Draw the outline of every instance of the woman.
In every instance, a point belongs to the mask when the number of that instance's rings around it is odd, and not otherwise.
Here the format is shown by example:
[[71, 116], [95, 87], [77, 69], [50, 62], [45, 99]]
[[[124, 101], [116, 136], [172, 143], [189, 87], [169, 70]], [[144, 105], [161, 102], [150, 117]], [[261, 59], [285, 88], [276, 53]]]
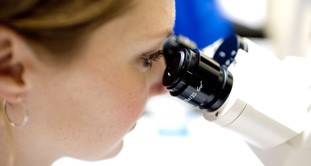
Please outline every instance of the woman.
[[162, 73], [164, 69], [164, 61], [160, 59], [162, 42], [171, 33], [174, 22], [175, 12], [173, 0], [104, 0], [100, 1], [88, 0], [34, 0], [30, 1], [8, 0], [0, 0], [0, 96], [4, 106], [1, 110], [0, 159], [0, 165], [18, 165], [50, 165], [54, 161], [63, 156], [68, 156], [85, 160], [98, 160], [113, 157], [121, 150], [123, 137], [134, 127], [137, 120], [141, 115], [147, 98], [166, 92], [161, 83]]

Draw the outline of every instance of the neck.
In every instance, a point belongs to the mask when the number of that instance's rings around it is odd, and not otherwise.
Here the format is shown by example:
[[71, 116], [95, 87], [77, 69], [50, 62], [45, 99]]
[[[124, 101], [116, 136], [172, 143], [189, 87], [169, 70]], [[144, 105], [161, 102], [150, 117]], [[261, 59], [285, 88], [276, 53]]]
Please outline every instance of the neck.
[[34, 157], [30, 159], [29, 158], [25, 159], [26, 158], [15, 158], [14, 165], [15, 166], [23, 166], [27, 165], [38, 166], [51, 166], [53, 164], [54, 160], [50, 160], [50, 158], [47, 159], [38, 157]]
[[2, 132], [4, 130], [0, 129], [1, 133], [0, 136], [0, 165], [3, 166], [23, 166], [27, 165], [36, 166], [51, 166], [53, 162], [59, 158], [61, 157], [59, 156], [54, 155], [53, 150], [48, 148], [44, 149], [43, 150], [41, 146], [37, 146], [34, 144], [32, 144], [26, 140], [21, 140], [15, 137], [13, 137], [17, 139], [13, 139], [7, 135], [6, 136], [6, 132]]
[[4, 147], [2, 145], [0, 151], [0, 165], [3, 166], [23, 166], [27, 165], [36, 166], [50, 166], [52, 165], [54, 161], [58, 159], [57, 157], [51, 157], [51, 156], [47, 154], [49, 153], [46, 151], [40, 153], [42, 154], [36, 155], [30, 151], [24, 152], [19, 151], [17, 150], [14, 154], [10, 153], [10, 149], [6, 148], [2, 148]]

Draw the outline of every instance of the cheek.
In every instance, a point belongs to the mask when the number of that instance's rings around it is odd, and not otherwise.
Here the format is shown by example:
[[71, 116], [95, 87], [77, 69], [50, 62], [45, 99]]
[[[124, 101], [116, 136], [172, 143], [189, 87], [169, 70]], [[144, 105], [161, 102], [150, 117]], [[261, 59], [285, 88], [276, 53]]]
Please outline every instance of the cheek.
[[102, 88], [102, 96], [105, 101], [102, 102], [105, 103], [108, 112], [119, 115], [116, 117], [124, 118], [123, 121], [118, 121], [122, 123], [123, 122], [129, 121], [134, 118], [136, 120], [142, 112], [144, 106], [149, 92], [147, 87], [145, 78], [140, 73], [135, 70], [130, 70], [128, 69], [124, 69], [123, 73], [119, 68], [117, 73], [111, 72], [106, 75], [110, 75], [105, 79], [104, 84]]
[[[122, 85], [119, 81], [114, 84], [115, 86], [109, 88], [109, 93], [105, 96], [107, 113], [113, 115], [110, 120], [112, 120], [111, 123], [118, 123], [118, 127], [124, 126], [125, 129], [130, 129], [134, 125], [136, 121], [141, 115], [146, 102], [148, 91], [144, 82], [134, 81], [130, 81], [134, 78], [131, 78], [123, 80]], [[118, 83], [121, 86], [117, 86]]]
[[99, 87], [94, 89], [92, 92], [96, 94], [99, 90], [101, 93], [97, 94], [95, 98], [99, 99], [99, 104], [101, 108], [98, 109], [94, 108], [94, 115], [91, 115], [93, 122], [88, 124], [89, 126], [87, 130], [92, 130], [91, 134], [93, 138], [97, 138], [98, 143], [103, 145], [104, 144], [107, 146], [113, 146], [110, 148], [114, 148], [114, 145], [119, 144], [123, 138], [134, 125], [139, 117], [142, 115], [142, 112], [145, 105], [148, 94], [148, 91], [146, 86], [145, 79], [136, 75], [135, 72], [131, 72], [128, 70], [122, 73], [120, 69], [118, 73], [112, 73], [106, 74], [106, 78]]
[[[135, 70], [123, 69], [116, 70], [110, 69], [109, 72], [88, 71], [85, 73], [93, 73], [84, 76], [82, 80], [79, 80], [75, 88], [73, 87], [74, 83], [71, 84], [71, 92], [74, 92], [71, 98], [68, 102], [66, 113], [62, 113], [67, 120], [62, 119], [62, 121], [66, 121], [65, 130], [67, 138], [64, 138], [65, 141], [70, 141], [71, 146], [78, 146], [82, 149], [76, 150], [87, 152], [92, 151], [94, 156], [112, 151], [112, 149], [116, 148], [123, 138], [136, 122], [141, 115], [148, 95], [145, 78], [137, 73]], [[82, 155], [90, 155], [90, 153]]]
[[33, 99], [30, 109], [32, 118], [28, 125], [31, 129], [32, 133], [42, 140], [42, 145], [51, 145], [50, 149], [58, 150], [60, 154], [77, 158], [88, 160], [95, 160], [105, 158], [117, 153], [123, 138], [133, 126], [142, 114], [149, 91], [147, 87], [145, 78], [142, 73], [133, 68], [124, 66], [118, 68], [113, 66], [108, 69], [96, 68], [84, 64], [85, 68], [79, 67], [78, 70], [67, 72], [71, 74], [63, 74], [52, 79], [50, 78], [41, 79], [42, 84], [38, 85], [36, 91], [37, 97]]

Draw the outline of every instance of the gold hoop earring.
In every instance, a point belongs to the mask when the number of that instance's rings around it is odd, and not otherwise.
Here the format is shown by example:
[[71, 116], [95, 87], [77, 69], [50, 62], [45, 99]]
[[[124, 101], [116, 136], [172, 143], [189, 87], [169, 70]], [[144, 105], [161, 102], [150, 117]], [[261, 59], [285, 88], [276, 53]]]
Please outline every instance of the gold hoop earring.
[[23, 109], [24, 115], [23, 121], [20, 123], [16, 123], [11, 120], [7, 112], [7, 102], [5, 99], [3, 102], [3, 110], [4, 110], [7, 121], [9, 122], [11, 126], [19, 128], [19, 127], [23, 127], [28, 121], [29, 117], [28, 114], [28, 110], [24, 103], [23, 102], [21, 98], [18, 98], [18, 101], [21, 105]]

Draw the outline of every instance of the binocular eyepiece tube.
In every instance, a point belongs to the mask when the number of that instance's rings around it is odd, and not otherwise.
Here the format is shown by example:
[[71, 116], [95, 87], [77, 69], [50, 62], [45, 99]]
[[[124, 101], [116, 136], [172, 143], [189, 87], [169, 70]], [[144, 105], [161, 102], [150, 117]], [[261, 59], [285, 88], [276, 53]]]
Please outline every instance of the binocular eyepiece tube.
[[215, 111], [223, 105], [231, 92], [233, 81], [232, 74], [228, 71], [226, 66], [221, 65], [213, 59], [206, 56], [202, 52], [195, 48], [196, 46], [187, 39], [181, 36], [171, 36], [165, 40], [163, 51], [166, 63], [167, 66], [163, 78], [163, 84], [170, 92], [171, 96], [176, 96], [185, 101], [204, 110], [211, 112]]

